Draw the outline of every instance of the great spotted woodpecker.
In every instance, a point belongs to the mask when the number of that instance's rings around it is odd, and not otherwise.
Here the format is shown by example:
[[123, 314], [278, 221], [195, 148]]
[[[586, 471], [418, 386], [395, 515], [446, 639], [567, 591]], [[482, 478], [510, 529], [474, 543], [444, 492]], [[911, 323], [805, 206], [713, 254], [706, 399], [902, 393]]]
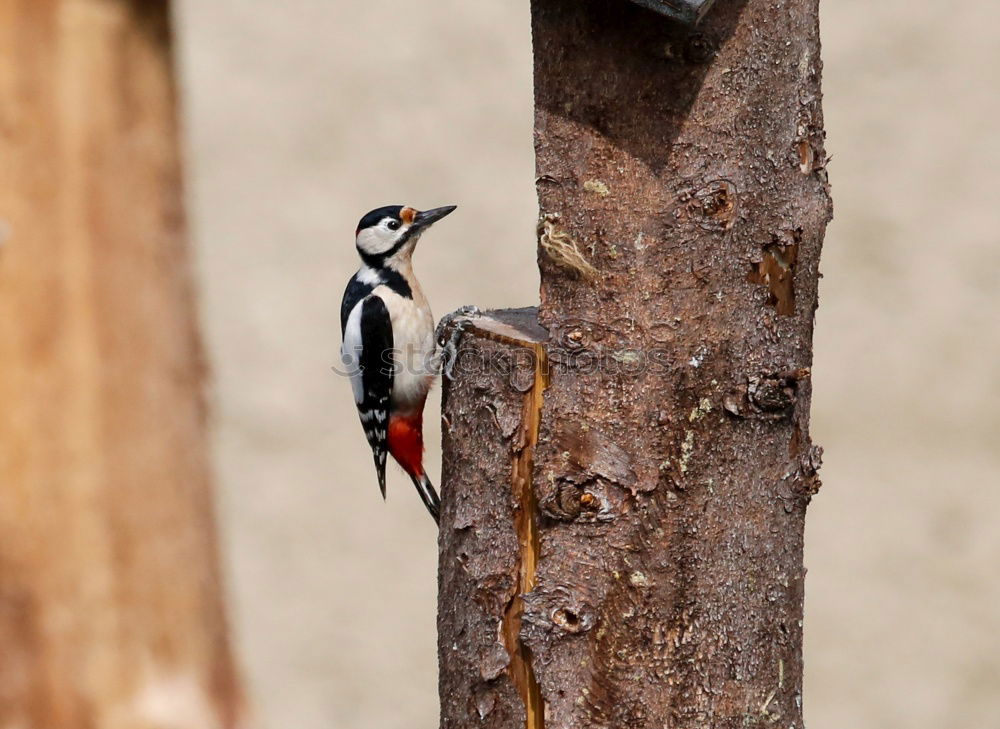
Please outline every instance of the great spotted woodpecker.
[[432, 224], [455, 210], [455, 205], [420, 211], [410, 207], [394, 205], [373, 210], [361, 218], [356, 233], [356, 247], [363, 264], [349, 282], [342, 301], [341, 320], [343, 341], [342, 356], [349, 373], [355, 400], [366, 437], [373, 453], [380, 489], [384, 499], [386, 491], [385, 470], [388, 451], [412, 480], [427, 509], [437, 523], [439, 516], [439, 498], [423, 467], [422, 414], [427, 395], [439, 366], [435, 352], [434, 319], [427, 301], [412, 271], [412, 255], [418, 239]]

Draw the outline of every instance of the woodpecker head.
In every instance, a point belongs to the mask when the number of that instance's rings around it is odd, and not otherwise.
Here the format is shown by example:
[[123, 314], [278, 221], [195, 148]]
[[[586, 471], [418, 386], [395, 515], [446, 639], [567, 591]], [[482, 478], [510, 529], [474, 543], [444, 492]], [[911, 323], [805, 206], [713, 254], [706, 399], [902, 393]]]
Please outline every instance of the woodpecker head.
[[411, 207], [395, 205], [375, 209], [368, 213], [360, 220], [356, 233], [356, 247], [363, 261], [372, 268], [380, 268], [397, 261], [409, 260], [419, 236], [435, 222], [455, 210], [457, 206], [446, 206], [423, 211], [419, 211]]

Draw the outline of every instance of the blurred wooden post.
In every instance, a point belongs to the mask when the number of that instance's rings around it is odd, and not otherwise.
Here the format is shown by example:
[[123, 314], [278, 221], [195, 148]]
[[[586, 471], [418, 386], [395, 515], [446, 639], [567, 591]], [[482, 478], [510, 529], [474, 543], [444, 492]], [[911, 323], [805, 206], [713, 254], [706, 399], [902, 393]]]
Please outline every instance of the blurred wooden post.
[[496, 312], [468, 319], [452, 381], [445, 386], [439, 617], [442, 717], [444, 729], [742, 729], [746, 727], [802, 728], [803, 529], [806, 506], [818, 487], [819, 450], [809, 438], [810, 372], [821, 244], [830, 213], [821, 105], [817, 0], [734, 0], [716, 3], [699, 28], [690, 29], [622, 0], [532, 0], [541, 306], [536, 311]]
[[0, 563], [0, 726], [28, 729], [228, 729], [236, 725], [239, 698], [224, 619], [206, 445], [202, 355], [198, 340], [185, 236], [168, 2], [133, 0], [0, 0]]

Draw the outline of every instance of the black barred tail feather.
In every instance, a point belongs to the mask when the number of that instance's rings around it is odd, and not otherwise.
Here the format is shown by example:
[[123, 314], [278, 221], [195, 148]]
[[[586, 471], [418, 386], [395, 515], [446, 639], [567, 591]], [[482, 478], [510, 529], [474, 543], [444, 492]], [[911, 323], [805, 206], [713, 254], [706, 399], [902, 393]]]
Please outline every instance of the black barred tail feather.
[[386, 498], [386, 457], [387, 453], [384, 448], [373, 448], [373, 456], [378, 478], [379, 487], [384, 501]]
[[440, 500], [438, 494], [428, 478], [424, 473], [419, 476], [411, 477], [420, 497], [428, 511], [431, 515], [437, 524], [439, 524]]

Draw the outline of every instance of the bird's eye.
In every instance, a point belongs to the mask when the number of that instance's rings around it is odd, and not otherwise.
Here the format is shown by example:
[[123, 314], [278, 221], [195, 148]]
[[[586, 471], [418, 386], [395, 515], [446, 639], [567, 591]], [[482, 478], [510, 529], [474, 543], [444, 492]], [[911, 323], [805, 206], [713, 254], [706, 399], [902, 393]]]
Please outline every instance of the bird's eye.
[[387, 223], [387, 227], [391, 230], [395, 230], [399, 229], [400, 225], [401, 224], [397, 221], [395, 220], [391, 220]]

